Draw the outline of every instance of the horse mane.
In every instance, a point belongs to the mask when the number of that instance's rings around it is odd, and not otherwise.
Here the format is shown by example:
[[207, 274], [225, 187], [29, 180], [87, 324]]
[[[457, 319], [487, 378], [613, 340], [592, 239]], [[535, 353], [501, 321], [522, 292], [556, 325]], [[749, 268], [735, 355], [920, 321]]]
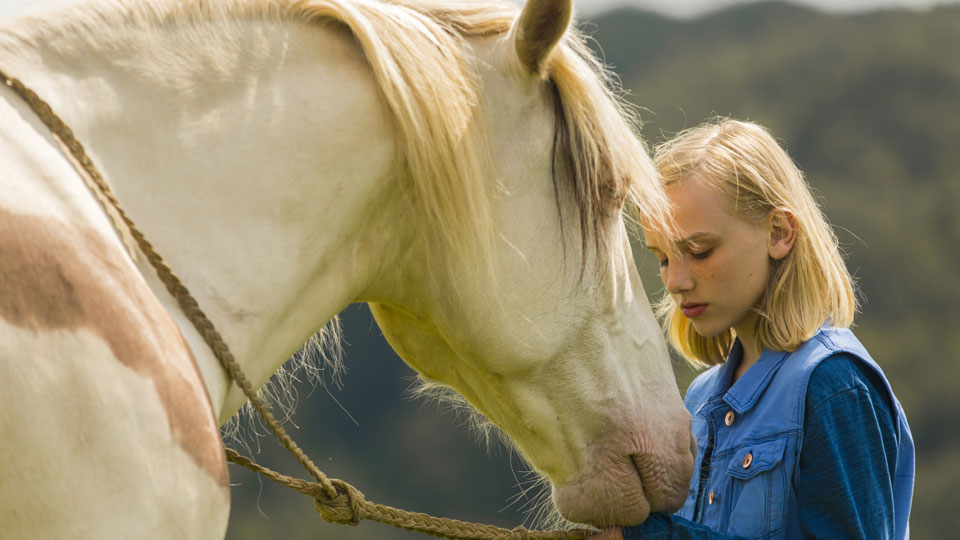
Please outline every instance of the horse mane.
[[[557, 207], [560, 212], [558, 176], [566, 175], [578, 207], [582, 254], [586, 254], [592, 240], [595, 249], [602, 249], [605, 236], [602, 230], [609, 218], [618, 216], [625, 202], [653, 229], [670, 229], [669, 205], [648, 152], [639, 135], [640, 121], [635, 107], [628, 104], [618, 92], [619, 84], [613, 73], [589, 49], [586, 36], [572, 25], [549, 58], [544, 76], [552, 88], [556, 113], [553, 152], [555, 192], [558, 196]], [[400, 6], [426, 16], [447, 32], [467, 37], [507, 36], [520, 12], [516, 5], [498, 0], [385, 0], [389, 5]], [[482, 173], [466, 178], [483, 182], [486, 175]], [[475, 260], [476, 255], [463, 260]]]
[[[458, 280], [478, 278], [483, 270], [491, 268], [489, 258], [495, 236], [491, 205], [497, 189], [484, 127], [481, 123], [478, 74], [469, 60], [467, 37], [507, 37], [521, 8], [504, 0], [158, 0], [132, 3], [94, 2], [58, 12], [60, 16], [36, 20], [32, 40], [43, 39], [43, 35], [78, 35], [103, 36], [102, 28], [126, 24], [147, 28], [214, 21], [230, 24], [251, 20], [295, 21], [311, 24], [339, 24], [349, 30], [364, 53], [393, 116], [401, 143], [406, 193], [421, 210], [421, 230], [433, 237], [425, 238], [437, 271], [454, 265]], [[556, 183], [564, 176], [577, 202], [584, 255], [591, 240], [599, 250], [606, 235], [601, 234], [607, 217], [617, 216], [622, 204], [630, 203], [649, 226], [662, 227], [669, 223], [669, 207], [644, 144], [638, 139], [639, 121], [634, 108], [619, 96], [614, 76], [590, 51], [583, 33], [572, 26], [548, 59], [544, 77], [553, 90], [555, 101], [554, 174]], [[4, 33], [20, 33], [8, 27]]]
[[[425, 106], [409, 117], [397, 115], [406, 138], [412, 175], [429, 220], [425, 230], [440, 230], [444, 236], [438, 239], [454, 255], [460, 279], [478, 269], [487, 268], [492, 227], [490, 204], [490, 159], [477, 108], [477, 77], [465, 57], [465, 37], [508, 37], [521, 8], [503, 0], [385, 0], [359, 4], [374, 23], [375, 36], [362, 33], [368, 29], [346, 21], [377, 71], [376, 58], [395, 58], [403, 75], [395, 78], [377, 76], [394, 109], [407, 111], [411, 105]], [[669, 205], [647, 150], [639, 136], [640, 121], [636, 111], [618, 93], [619, 86], [612, 72], [595, 57], [583, 32], [572, 26], [549, 58], [544, 76], [553, 91], [555, 111], [553, 171], [558, 214], [560, 210], [559, 193], [562, 188], [571, 188], [579, 213], [582, 262], [589, 248], [603, 250], [607, 220], [618, 217], [625, 202], [653, 229], [670, 229]], [[326, 16], [329, 0], [313, 0], [293, 4], [293, 13], [310, 18]], [[425, 87], [430, 94], [405, 99], [404, 84], [420, 80], [443, 81], [439, 92]], [[413, 123], [446, 115], [453, 116], [445, 136], [431, 129], [416, 133]], [[445, 59], [448, 79], [436, 70]], [[409, 49], [412, 34], [418, 36], [414, 52]], [[399, 11], [406, 16], [396, 16], [385, 20], [381, 13], [393, 14]], [[416, 21], [411, 27], [397, 21]], [[567, 186], [559, 185], [565, 175]]]

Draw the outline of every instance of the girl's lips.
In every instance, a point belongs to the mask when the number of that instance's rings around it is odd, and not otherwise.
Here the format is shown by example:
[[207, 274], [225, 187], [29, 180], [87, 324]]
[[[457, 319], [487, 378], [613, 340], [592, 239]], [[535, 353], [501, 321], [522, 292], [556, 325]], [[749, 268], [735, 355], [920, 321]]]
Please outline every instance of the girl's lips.
[[704, 313], [708, 306], [708, 304], [694, 304], [685, 304], [681, 305], [681, 309], [683, 314], [688, 318], [694, 318]]

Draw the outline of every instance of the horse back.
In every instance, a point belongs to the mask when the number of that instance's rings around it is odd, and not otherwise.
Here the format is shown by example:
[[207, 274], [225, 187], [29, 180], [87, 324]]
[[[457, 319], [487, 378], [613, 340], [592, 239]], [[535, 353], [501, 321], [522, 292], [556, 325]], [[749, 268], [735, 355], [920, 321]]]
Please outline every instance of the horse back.
[[178, 328], [136, 269], [102, 209], [45, 129], [3, 89], [0, 98], [0, 213], [0, 394], [5, 398], [0, 413], [0, 518], [6, 533], [17, 538], [222, 537], [228, 514], [228, 489], [226, 467], [213, 410], [193, 357]]

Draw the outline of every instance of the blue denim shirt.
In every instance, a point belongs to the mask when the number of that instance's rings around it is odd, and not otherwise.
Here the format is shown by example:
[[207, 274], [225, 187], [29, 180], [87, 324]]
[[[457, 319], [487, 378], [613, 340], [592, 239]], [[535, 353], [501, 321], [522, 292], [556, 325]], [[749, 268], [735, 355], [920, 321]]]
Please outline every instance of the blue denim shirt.
[[642, 525], [623, 529], [625, 539], [690, 539], [749, 538], [753, 539], [848, 538], [908, 539], [908, 522], [914, 478], [913, 441], [902, 409], [879, 368], [849, 330], [824, 328], [794, 353], [764, 351], [757, 363], [733, 384], [733, 375], [743, 351], [737, 342], [727, 362], [700, 375], [688, 389], [685, 402], [692, 415], [699, 450], [687, 500], [677, 516], [656, 515]]

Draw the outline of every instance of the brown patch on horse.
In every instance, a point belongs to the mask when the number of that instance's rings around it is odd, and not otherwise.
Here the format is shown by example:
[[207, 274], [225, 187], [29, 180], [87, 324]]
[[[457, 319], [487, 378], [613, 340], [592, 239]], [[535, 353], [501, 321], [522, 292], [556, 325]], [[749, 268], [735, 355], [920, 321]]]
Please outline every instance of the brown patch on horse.
[[58, 329], [91, 331], [107, 343], [118, 360], [139, 374], [152, 380], [168, 416], [170, 428], [175, 439], [196, 464], [224, 488], [228, 490], [226, 462], [213, 410], [195, 360], [175, 323], [124, 256], [124, 252], [93, 229], [69, 224], [54, 219], [17, 214], [0, 209], [0, 316], [15, 325], [40, 332]]

